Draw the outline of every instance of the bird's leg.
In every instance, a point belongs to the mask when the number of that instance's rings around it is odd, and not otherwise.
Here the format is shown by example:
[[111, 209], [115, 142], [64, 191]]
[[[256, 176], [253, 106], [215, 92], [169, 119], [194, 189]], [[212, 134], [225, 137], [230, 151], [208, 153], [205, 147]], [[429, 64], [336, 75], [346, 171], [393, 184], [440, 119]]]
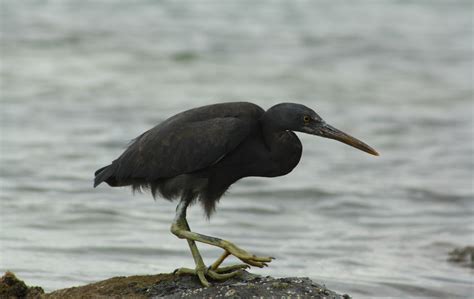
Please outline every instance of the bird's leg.
[[219, 267], [222, 263], [227, 257], [231, 255], [228, 251], [224, 251], [224, 253], [208, 268], [215, 271], [219, 273], [224, 273], [236, 270], [242, 270], [250, 268], [250, 266], [246, 264], [238, 264], [229, 266]]
[[[190, 231], [185, 218], [185, 214], [187, 205], [184, 201], [181, 201], [177, 208], [177, 213], [174, 221], [171, 227], [171, 232], [180, 238], [184, 238], [190, 241], [196, 241], [219, 247], [223, 249], [230, 254], [238, 258], [245, 263], [249, 265], [259, 267], [261, 268], [268, 265], [266, 264], [274, 258], [270, 257], [261, 257], [251, 254], [228, 241], [213, 237], [204, 235]], [[210, 270], [216, 270], [217, 268], [228, 255], [224, 254], [214, 263]], [[237, 266], [242, 269], [242, 264]]]
[[[219, 267], [222, 263], [230, 254], [228, 251], [224, 251], [224, 253], [207, 269], [214, 271], [218, 273], [224, 273], [233, 272], [235, 271], [237, 275], [238, 270], [242, 270], [247, 269], [250, 267], [246, 264], [240, 264], [222, 267]], [[191, 230], [188, 223], [186, 218], [184, 218], [184, 221], [186, 226], [186, 230], [190, 232], [191, 232]], [[195, 247], [195, 241], [187, 239], [188, 243], [193, 243]]]
[[232, 277], [240, 273], [240, 270], [244, 269], [244, 267], [227, 267], [218, 269], [210, 267], [208, 269], [205, 265], [194, 240], [181, 236], [181, 232], [190, 232], [190, 228], [186, 219], [186, 209], [189, 203], [185, 200], [181, 200], [176, 209], [176, 216], [171, 227], [171, 231], [180, 238], [186, 238], [196, 265], [196, 269], [182, 268], [178, 269], [174, 272], [179, 275], [182, 274], [192, 274], [197, 275], [202, 285], [206, 287], [210, 286], [210, 285], [206, 278], [206, 275], [216, 280], [224, 280]]
[[[210, 285], [205, 277], [206, 267], [197, 247], [195, 241], [187, 239], [196, 267], [195, 269], [181, 268], [174, 272], [177, 274], [185, 274], [185, 273], [197, 275], [202, 285], [206, 287]], [[172, 232], [174, 227], [179, 230], [190, 230], [186, 220], [186, 209], [188, 205], [187, 201], [181, 200], [176, 209], [176, 215], [172, 225]]]
[[[208, 236], [193, 232], [187, 231], [175, 231], [172, 226], [172, 232], [179, 237], [188, 239], [200, 242], [219, 247], [223, 249], [232, 255], [238, 258], [247, 264], [253, 266], [259, 267], [261, 268], [268, 265], [266, 264], [274, 258], [270, 257], [261, 257], [253, 255], [242, 249], [236, 245], [228, 241], [213, 237]], [[221, 262], [221, 258], [216, 261], [217, 267]]]
[[212, 269], [217, 269], [222, 263], [230, 254], [228, 251], [224, 251], [224, 253], [209, 267]]

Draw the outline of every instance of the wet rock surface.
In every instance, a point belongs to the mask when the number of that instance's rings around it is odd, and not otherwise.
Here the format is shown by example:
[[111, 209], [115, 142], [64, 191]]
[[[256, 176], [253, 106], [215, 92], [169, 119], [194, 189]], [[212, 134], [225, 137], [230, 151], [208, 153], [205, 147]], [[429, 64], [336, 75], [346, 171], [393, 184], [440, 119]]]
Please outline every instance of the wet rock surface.
[[459, 264], [460, 265], [465, 267], [474, 268], [474, 246], [468, 246], [461, 248], [457, 248], [449, 252], [449, 256], [448, 261]]
[[147, 292], [153, 298], [254, 298], [252, 297], [261, 298], [299, 298], [351, 298], [347, 295], [340, 295], [328, 289], [324, 286], [313, 282], [308, 278], [288, 277], [290, 278], [277, 278], [258, 276], [245, 271], [239, 277], [235, 277], [223, 282], [214, 282], [212, 287], [208, 288], [203, 288], [195, 277], [191, 276], [182, 276], [177, 279], [165, 281], [151, 287]]
[[[189, 275], [178, 276], [173, 274], [165, 274], [123, 277], [116, 277], [83, 286], [58, 290], [46, 295], [40, 287], [28, 288], [25, 283], [15, 278], [17, 284], [23, 284], [22, 291], [15, 293], [9, 293], [5, 296], [3, 283], [0, 287], [1, 298], [126, 298], [263, 298], [316, 298], [347, 299], [351, 296], [337, 294], [324, 286], [313, 282], [308, 278], [291, 277], [287, 278], [276, 278], [260, 276], [244, 271], [240, 276], [221, 282], [214, 281], [211, 287], [203, 288], [196, 277]], [[36, 291], [25, 297], [24, 287]]]

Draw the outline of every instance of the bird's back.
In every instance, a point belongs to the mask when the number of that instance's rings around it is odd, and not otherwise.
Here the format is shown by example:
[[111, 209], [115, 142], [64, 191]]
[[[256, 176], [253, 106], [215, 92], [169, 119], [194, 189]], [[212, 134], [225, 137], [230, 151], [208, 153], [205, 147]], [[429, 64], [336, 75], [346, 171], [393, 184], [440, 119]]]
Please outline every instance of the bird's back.
[[259, 119], [265, 111], [257, 105], [247, 102], [231, 102], [227, 103], [222, 103], [203, 106], [187, 110], [177, 114], [169, 118], [154, 128], [165, 127], [171, 124], [197, 122], [217, 118], [233, 117], [243, 119]]

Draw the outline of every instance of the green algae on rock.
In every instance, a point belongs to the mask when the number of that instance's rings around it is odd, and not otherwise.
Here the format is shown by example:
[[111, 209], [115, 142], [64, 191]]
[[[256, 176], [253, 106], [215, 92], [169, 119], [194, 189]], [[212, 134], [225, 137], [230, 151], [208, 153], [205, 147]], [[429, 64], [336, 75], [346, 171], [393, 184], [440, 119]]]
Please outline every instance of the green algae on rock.
[[0, 279], [0, 298], [20, 298], [33, 299], [40, 298], [44, 294], [44, 290], [40, 287], [34, 286], [36, 287], [28, 287], [24, 282], [20, 280], [11, 272], [7, 271]]
[[103, 296], [109, 298], [148, 298], [152, 297], [146, 292], [150, 287], [161, 283], [167, 281], [175, 279], [174, 274], [158, 274], [156, 275], [140, 275], [125, 277], [115, 277], [98, 282], [89, 284], [84, 286], [74, 287], [58, 290], [50, 293], [46, 295], [46, 298], [56, 299], [65, 298], [94, 298]]

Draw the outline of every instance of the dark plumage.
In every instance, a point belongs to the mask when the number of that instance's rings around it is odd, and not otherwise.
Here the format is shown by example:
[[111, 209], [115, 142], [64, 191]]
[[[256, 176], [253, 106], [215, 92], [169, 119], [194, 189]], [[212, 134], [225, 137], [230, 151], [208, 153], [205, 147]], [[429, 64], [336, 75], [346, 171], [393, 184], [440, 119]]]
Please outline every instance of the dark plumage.
[[[154, 197], [158, 194], [167, 199], [181, 198], [176, 210], [176, 215], [171, 227], [171, 232], [180, 238], [186, 238], [196, 265], [196, 269], [180, 268], [177, 273], [196, 274], [203, 286], [210, 286], [207, 277], [218, 280], [228, 279], [249, 266], [265, 267], [273, 258], [255, 256], [228, 241], [196, 233], [191, 230], [186, 218], [186, 208], [196, 200], [201, 202], [208, 217], [214, 211], [216, 203], [228, 188], [239, 179], [250, 176], [271, 177], [286, 175], [298, 164], [302, 153], [302, 144], [293, 131], [297, 131], [338, 140], [372, 154], [377, 155], [376, 151], [360, 141], [328, 125], [312, 110], [300, 104], [284, 103], [276, 105], [265, 111], [258, 106], [250, 103], [239, 102], [210, 105], [185, 111], [172, 117], [136, 138], [120, 157], [115, 160], [111, 164], [96, 171], [94, 186], [104, 182], [114, 187], [131, 185], [134, 190], [150, 189]], [[195, 242], [201, 242], [224, 249], [224, 253], [209, 268], [205, 265]], [[221, 267], [222, 262], [230, 255], [237, 257], [246, 264]]]
[[[324, 123], [314, 111], [300, 104], [284, 103], [272, 107], [266, 112], [255, 104], [243, 102], [209, 105], [189, 110], [175, 115], [136, 138], [120, 157], [115, 160], [111, 164], [96, 171], [94, 187], [105, 181], [112, 187], [131, 185], [134, 190], [150, 189], [154, 197], [158, 194], [169, 200], [185, 195], [191, 201], [198, 199], [203, 205], [208, 216], [213, 212], [216, 203], [230, 185], [242, 178], [251, 176], [270, 177], [281, 176], [290, 172], [299, 162], [302, 151], [302, 144], [292, 131], [309, 132], [309, 125]], [[309, 117], [310, 121], [305, 124], [305, 117]]]

